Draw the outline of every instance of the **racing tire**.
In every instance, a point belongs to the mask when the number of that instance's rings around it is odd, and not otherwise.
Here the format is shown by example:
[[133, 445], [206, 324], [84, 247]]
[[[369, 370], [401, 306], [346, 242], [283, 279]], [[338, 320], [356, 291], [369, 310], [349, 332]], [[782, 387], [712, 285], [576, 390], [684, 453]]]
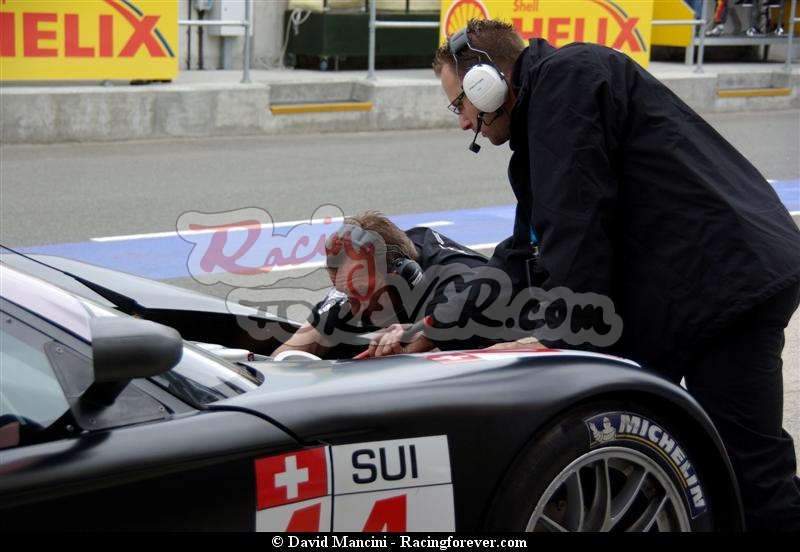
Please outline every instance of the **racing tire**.
[[710, 531], [714, 529], [714, 521], [702, 474], [694, 470], [696, 455], [680, 431], [663, 416], [637, 406], [614, 403], [602, 403], [565, 414], [524, 448], [501, 485], [488, 518], [488, 529], [492, 531], [575, 532], [624, 531], [659, 532], [686, 531]]

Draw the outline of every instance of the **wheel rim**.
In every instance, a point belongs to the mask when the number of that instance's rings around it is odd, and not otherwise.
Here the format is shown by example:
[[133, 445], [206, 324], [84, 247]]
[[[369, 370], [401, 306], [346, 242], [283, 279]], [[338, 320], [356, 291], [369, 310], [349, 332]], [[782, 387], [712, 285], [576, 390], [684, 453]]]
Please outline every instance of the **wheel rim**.
[[664, 469], [649, 457], [635, 450], [619, 447], [603, 447], [589, 452], [576, 459], [561, 471], [547, 488], [537, 504], [526, 527], [527, 531], [592, 532], [599, 531], [690, 531], [690, 521], [682, 493]]

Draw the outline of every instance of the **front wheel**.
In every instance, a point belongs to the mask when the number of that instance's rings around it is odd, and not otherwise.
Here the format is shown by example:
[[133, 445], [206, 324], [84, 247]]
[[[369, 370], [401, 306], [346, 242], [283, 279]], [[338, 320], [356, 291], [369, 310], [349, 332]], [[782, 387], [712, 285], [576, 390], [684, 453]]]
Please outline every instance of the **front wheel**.
[[611, 405], [584, 408], [561, 418], [547, 431], [525, 448], [501, 487], [490, 517], [489, 529], [502, 531], [569, 532], [625, 531], [644, 532], [700, 531], [713, 529], [713, 520], [701, 473], [696, 472], [689, 443], [663, 417], [635, 407], [616, 408]]

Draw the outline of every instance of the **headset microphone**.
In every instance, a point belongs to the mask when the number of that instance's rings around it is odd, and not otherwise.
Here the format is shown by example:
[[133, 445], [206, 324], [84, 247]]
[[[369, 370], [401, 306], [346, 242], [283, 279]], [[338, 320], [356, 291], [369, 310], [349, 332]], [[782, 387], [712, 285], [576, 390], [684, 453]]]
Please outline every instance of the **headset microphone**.
[[478, 121], [477, 126], [475, 131], [475, 135], [471, 144], [468, 146], [470, 151], [477, 154], [480, 150], [481, 146], [476, 143], [477, 138], [480, 132], [483, 122], [484, 113], [480, 112], [478, 115]]

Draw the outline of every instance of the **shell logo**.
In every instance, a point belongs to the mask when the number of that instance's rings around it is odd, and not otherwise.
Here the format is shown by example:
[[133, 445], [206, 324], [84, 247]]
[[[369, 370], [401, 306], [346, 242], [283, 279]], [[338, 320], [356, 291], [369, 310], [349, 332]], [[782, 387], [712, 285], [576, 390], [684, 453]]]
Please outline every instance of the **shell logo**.
[[450, 36], [461, 29], [465, 27], [470, 19], [490, 19], [489, 12], [485, 5], [479, 0], [458, 0], [453, 2], [447, 11], [445, 17], [444, 32], [446, 37]]

